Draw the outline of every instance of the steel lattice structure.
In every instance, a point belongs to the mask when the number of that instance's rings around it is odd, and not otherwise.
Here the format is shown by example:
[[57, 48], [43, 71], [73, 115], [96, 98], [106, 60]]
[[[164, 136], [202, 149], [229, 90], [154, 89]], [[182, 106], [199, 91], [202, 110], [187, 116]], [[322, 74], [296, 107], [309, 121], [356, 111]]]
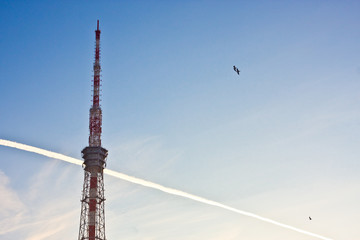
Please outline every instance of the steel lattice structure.
[[99, 19], [97, 22], [97, 29], [95, 32], [96, 39], [95, 54], [95, 60], [93, 68], [94, 72], [93, 87], [93, 96], [92, 107], [90, 108], [89, 127], [90, 131], [89, 140], [89, 146], [82, 150], [82, 156], [84, 160], [84, 180], [81, 204], [81, 209], [79, 235], [78, 240], [105, 240], [105, 211], [104, 204], [105, 200], [104, 193], [104, 187], [103, 170], [106, 165], [107, 150], [101, 147], [101, 136], [102, 114], [99, 102], [100, 100], [100, 74], [101, 70], [100, 61], [100, 40]]

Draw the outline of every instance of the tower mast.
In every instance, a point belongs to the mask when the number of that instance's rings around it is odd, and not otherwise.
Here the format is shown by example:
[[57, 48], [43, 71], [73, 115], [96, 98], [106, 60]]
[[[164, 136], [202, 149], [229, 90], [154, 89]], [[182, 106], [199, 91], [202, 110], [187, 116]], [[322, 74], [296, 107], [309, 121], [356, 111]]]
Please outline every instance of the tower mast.
[[102, 114], [99, 102], [100, 100], [100, 74], [101, 70], [100, 61], [100, 35], [101, 31], [99, 29], [99, 19], [97, 22], [97, 29], [95, 32], [96, 39], [95, 56], [95, 61], [93, 67], [94, 74], [93, 85], [93, 98], [92, 102], [93, 104], [90, 110], [90, 118], [89, 125], [90, 131], [89, 142], [89, 146], [96, 147], [101, 147], [101, 136]]
[[102, 115], [100, 104], [100, 74], [101, 70], [100, 61], [100, 37], [99, 20], [97, 20], [97, 28], [95, 31], [96, 46], [95, 44], [95, 61], [93, 67], [94, 74], [93, 85], [93, 94], [92, 105], [90, 109], [89, 124], [90, 133], [89, 138], [89, 146], [82, 150], [82, 156], [84, 160], [84, 180], [81, 204], [81, 209], [79, 233], [78, 240], [105, 240], [105, 228], [104, 189], [103, 170], [106, 164], [107, 150], [101, 147], [101, 137]]

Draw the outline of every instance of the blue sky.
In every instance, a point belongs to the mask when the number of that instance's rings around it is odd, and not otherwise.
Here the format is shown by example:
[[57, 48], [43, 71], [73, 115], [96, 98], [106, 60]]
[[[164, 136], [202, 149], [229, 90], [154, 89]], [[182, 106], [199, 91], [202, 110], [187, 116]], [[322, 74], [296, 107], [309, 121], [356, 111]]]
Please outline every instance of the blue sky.
[[[96, 20], [100, 19], [101, 41], [103, 131], [102, 145], [109, 150], [108, 168], [201, 196], [335, 239], [351, 240], [360, 238], [357, 222], [360, 216], [359, 138], [360, 132], [360, 65], [359, 43], [360, 2], [352, 1], [108, 1], [100, 3], [96, 1], [5, 1], [0, 2], [1, 48], [0, 138], [19, 142], [80, 158], [82, 149], [88, 144], [88, 116], [91, 103], [91, 86]], [[108, 239], [181, 240], [284, 239], [301, 240], [312, 239], [307, 236], [236, 214], [105, 176], [106, 214], [106, 234]], [[81, 168], [41, 156], [0, 146], [0, 191], [5, 200], [0, 206], [0, 239], [77, 239], [78, 233], [83, 172]], [[241, 71], [239, 76], [231, 69], [237, 65]]]

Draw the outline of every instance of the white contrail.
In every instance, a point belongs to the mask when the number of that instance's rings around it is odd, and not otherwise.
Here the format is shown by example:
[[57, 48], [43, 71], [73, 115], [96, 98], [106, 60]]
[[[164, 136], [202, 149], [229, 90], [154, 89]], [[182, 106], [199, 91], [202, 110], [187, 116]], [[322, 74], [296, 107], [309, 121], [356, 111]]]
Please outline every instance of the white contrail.
[[[149, 181], [144, 180], [134, 177], [118, 172], [112, 170], [104, 169], [104, 173], [111, 176], [133, 183], [141, 185], [147, 187], [159, 190], [169, 194], [180, 196], [185, 198], [194, 200], [199, 202], [218, 207], [243, 215], [255, 218], [265, 222], [271, 223], [278, 226], [320, 239], [327, 240], [332, 240], [332, 239], [313, 233], [291, 226], [270, 219], [248, 212], [231, 207], [220, 203], [215, 201], [210, 200], [175, 189], [166, 187]], [[35, 147], [11, 141], [7, 140], [0, 139], [0, 145], [11, 147], [43, 155], [48, 157], [57, 159], [61, 160], [78, 165], [82, 165], [84, 161], [66, 156], [65, 155], [49, 151]]]

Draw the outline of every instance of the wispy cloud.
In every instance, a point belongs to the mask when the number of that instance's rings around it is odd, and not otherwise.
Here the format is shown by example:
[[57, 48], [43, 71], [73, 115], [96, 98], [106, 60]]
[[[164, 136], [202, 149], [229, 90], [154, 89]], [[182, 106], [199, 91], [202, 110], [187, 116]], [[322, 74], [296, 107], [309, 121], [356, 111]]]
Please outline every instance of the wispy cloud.
[[15, 190], [10, 187], [10, 182], [8, 177], [0, 170], [0, 189], [1, 197], [2, 201], [0, 205], [0, 235], [4, 234], [16, 228], [21, 222], [25, 215], [27, 210], [25, 204], [21, 200]]
[[[76, 190], [78, 194], [73, 193], [73, 185], [69, 183], [73, 181], [74, 174], [73, 173], [74, 169], [70, 168], [62, 173], [58, 179], [52, 176], [57, 176], [59, 164], [57, 161], [48, 161], [38, 171], [32, 172], [33, 176], [26, 176], [24, 188], [20, 193], [10, 188], [10, 183], [9, 179], [4, 173], [0, 171], [0, 192], [3, 200], [0, 206], [0, 234], [1, 238], [12, 239], [12, 235], [21, 236], [27, 240], [58, 239], [63, 239], [64, 236], [76, 238], [78, 226], [73, 223], [78, 222], [79, 214], [81, 183]], [[77, 195], [80, 198], [76, 199]]]
[[0, 172], [0, 190], [2, 197], [2, 202], [0, 205], [0, 215], [4, 217], [12, 216], [15, 213], [13, 212], [17, 213], [21, 212], [25, 210], [25, 206], [21, 201], [19, 197], [15, 191], [9, 186], [10, 182], [8, 177], [1, 171]]
[[[42, 220], [40, 225], [39, 223], [35, 229], [33, 226], [32, 231], [28, 232], [28, 236], [25, 240], [40, 240], [47, 239], [52, 236], [53, 236], [62, 231], [69, 229], [73, 224], [74, 217], [78, 215], [78, 211], [77, 210], [73, 210], [63, 213], [58, 213], [54, 215], [42, 216]], [[77, 232], [74, 232], [75, 237]]]

